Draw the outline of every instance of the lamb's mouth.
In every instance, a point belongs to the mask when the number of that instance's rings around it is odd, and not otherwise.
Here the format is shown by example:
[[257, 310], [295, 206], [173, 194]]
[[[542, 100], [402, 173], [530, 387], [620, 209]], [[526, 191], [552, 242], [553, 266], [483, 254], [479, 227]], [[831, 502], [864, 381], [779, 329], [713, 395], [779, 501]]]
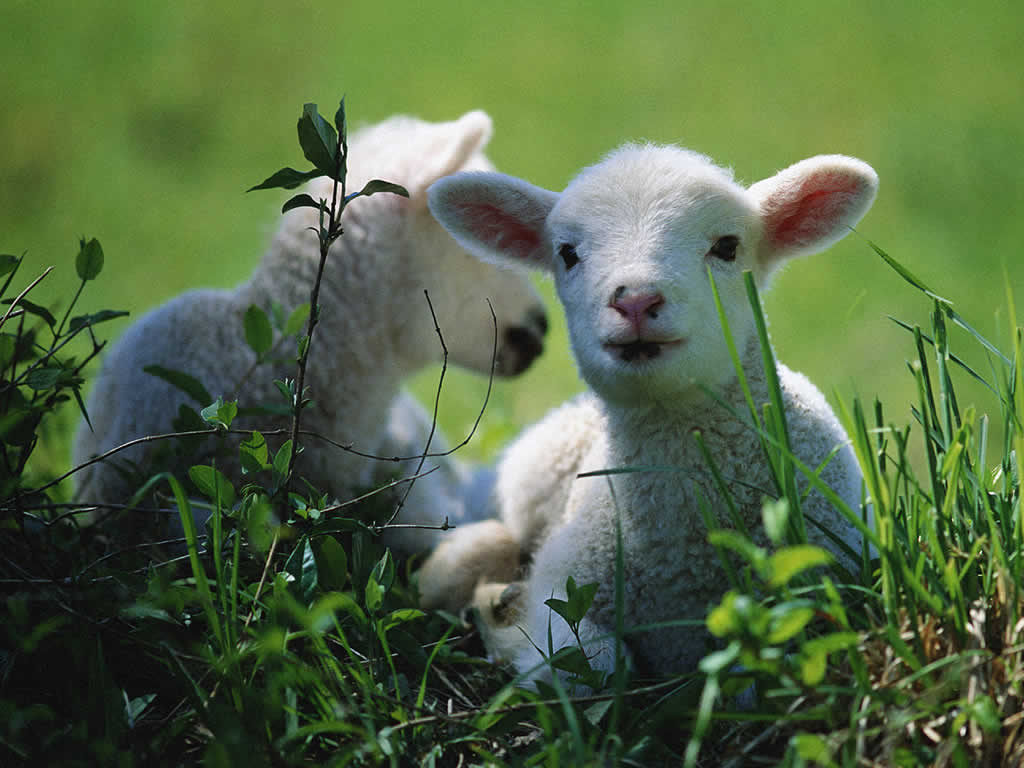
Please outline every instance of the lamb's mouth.
[[610, 353], [622, 361], [628, 363], [645, 360], [649, 361], [659, 357], [664, 350], [677, 347], [683, 345], [683, 340], [654, 341], [638, 339], [630, 342], [620, 343], [607, 342], [604, 346], [608, 349]]

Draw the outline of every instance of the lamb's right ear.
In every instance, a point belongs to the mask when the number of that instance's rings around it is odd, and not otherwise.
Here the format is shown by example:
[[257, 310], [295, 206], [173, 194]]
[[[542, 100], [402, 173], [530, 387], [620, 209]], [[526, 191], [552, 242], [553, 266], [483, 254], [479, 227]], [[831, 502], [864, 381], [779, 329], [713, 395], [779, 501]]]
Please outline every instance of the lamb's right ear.
[[770, 270], [788, 258], [820, 251], [844, 237], [869, 209], [877, 193], [878, 176], [868, 164], [854, 158], [838, 155], [812, 157], [795, 164], [775, 175], [751, 186], [750, 191], [759, 205], [765, 231], [760, 257], [764, 266]]
[[538, 268], [551, 269], [551, 255], [544, 231], [546, 219], [559, 198], [558, 194], [532, 185], [520, 179], [497, 173], [463, 172], [438, 180], [428, 190], [428, 202], [431, 212], [461, 246], [479, 258], [490, 261], [512, 261]]

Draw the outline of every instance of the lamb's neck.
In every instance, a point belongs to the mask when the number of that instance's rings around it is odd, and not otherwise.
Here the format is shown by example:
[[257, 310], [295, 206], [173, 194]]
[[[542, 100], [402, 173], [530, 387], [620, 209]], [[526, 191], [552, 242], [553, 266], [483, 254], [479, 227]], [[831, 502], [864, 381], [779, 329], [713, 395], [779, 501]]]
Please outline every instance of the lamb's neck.
[[[342, 239], [333, 244], [318, 295], [320, 312], [311, 343], [306, 381], [320, 404], [334, 409], [328, 398], [341, 407], [348, 402], [361, 402], [370, 410], [378, 412], [397, 395], [402, 379], [411, 373], [410, 366], [398, 352], [388, 317], [389, 307], [381, 307], [378, 292], [360, 284], [363, 277], [357, 263], [372, 257], [351, 246]], [[239, 287], [238, 295], [242, 303], [252, 303], [268, 309], [273, 302], [280, 303], [287, 314], [297, 306], [310, 301], [319, 266], [319, 257], [315, 239], [279, 233], [272, 252], [248, 282]], [[345, 263], [344, 280], [333, 279], [343, 272], [336, 266]]]
[[[701, 393], [686, 399], [659, 401], [629, 406], [607, 403], [603, 404], [610, 436], [609, 447], [610, 458], [618, 465], [659, 464], [669, 460], [680, 460], [680, 456], [666, 456], [665, 451], [686, 453], [697, 450], [695, 442], [687, 438], [688, 434], [696, 431], [725, 437], [749, 433], [750, 415], [746, 397], [738, 378], [734, 376], [724, 385], [708, 394]], [[748, 345], [742, 358], [746, 382], [757, 407], [769, 400], [767, 381], [764, 373], [760, 347], [756, 339]]]

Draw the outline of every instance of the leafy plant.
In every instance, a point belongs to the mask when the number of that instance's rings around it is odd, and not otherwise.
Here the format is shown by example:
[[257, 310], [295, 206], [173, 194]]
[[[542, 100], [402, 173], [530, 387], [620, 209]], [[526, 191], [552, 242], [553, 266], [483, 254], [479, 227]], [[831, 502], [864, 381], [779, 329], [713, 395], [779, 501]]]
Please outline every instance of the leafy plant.
[[[26, 257], [0, 254], [1, 303], [0, 326], [0, 499], [21, 498], [21, 493], [31, 487], [30, 461], [47, 423], [61, 404], [74, 398], [84, 417], [89, 419], [81, 396], [82, 370], [101, 350], [106, 342], [98, 341], [92, 329], [97, 325], [128, 313], [121, 311], [105, 310], [83, 315], [71, 316], [87, 283], [97, 278], [103, 269], [104, 255], [98, 239], [83, 240], [74, 264], [81, 284], [59, 321], [47, 307], [28, 298], [54, 268], [47, 268], [17, 295], [8, 298], [8, 293]], [[76, 338], [83, 335], [91, 341], [91, 349], [80, 358], [69, 353]]]
[[[249, 405], [209, 393], [200, 382], [167, 368], [150, 370], [189, 394], [194, 406], [180, 415], [192, 434], [232, 436], [242, 473], [229, 478], [213, 461], [193, 462], [185, 478], [159, 472], [150, 482], [170, 499], [159, 511], [181, 519], [180, 555], [160, 560], [150, 542], [118, 549], [98, 529], [70, 524], [80, 510], [60, 504], [59, 477], [36, 451], [60, 423], [61, 405], [84, 413], [81, 395], [88, 363], [103, 349], [94, 327], [126, 313], [108, 310], [75, 315], [84, 287], [101, 275], [104, 255], [97, 240], [82, 241], [76, 260], [80, 288], [62, 312], [39, 296], [50, 270], [14, 290], [25, 257], [0, 256], [0, 750], [1, 764], [232, 765], [653, 765], [1017, 765], [1024, 761], [1024, 577], [1019, 457], [1024, 454], [1024, 336], [1007, 291], [1013, 334], [1009, 353], [980, 335], [952, 305], [880, 248], [879, 257], [924, 295], [933, 310], [929, 329], [897, 321], [913, 352], [907, 368], [919, 392], [907, 425], [894, 422], [880, 402], [843, 404], [839, 409], [862, 468], [873, 524], [846, 506], [789, 449], [777, 384], [767, 405], [750, 401], [751, 423], [776, 474], [777, 497], [762, 509], [771, 549], [752, 542], [740, 525], [725, 529], [705, 499], [710, 542], [719, 552], [730, 588], [706, 620], [719, 645], [695, 673], [668, 679], [627, 678], [624, 667], [608, 680], [592, 669], [580, 634], [595, 588], [568, 580], [565, 598], [548, 600], [553, 621], [566, 621], [576, 641], [568, 649], [546, 648], [547, 661], [592, 694], [559, 684], [517, 689], [510, 675], [484, 661], [481, 640], [460, 619], [417, 609], [415, 563], [396, 560], [365, 520], [388, 518], [379, 494], [337, 504], [295, 481], [294, 463], [302, 448], [303, 366], [311, 353], [319, 309], [315, 284], [309, 304], [287, 315], [278, 307], [248, 310], [239, 339], [256, 353], [254, 369], [283, 356], [297, 361], [295, 377], [277, 382], [283, 400], [269, 407], [292, 418], [286, 441], [271, 451], [265, 431], [236, 427]], [[334, 180], [332, 200], [296, 194], [283, 207], [315, 207], [322, 269], [344, 206], [363, 195], [402, 190], [377, 181], [352, 194], [344, 189], [347, 150], [343, 105], [329, 124], [308, 104], [298, 122], [299, 140], [311, 170], [283, 169], [255, 188], [291, 188], [323, 174]], [[851, 574], [807, 542], [801, 485], [824, 492], [865, 534], [869, 547], [844, 559], [860, 563]], [[993, 395], [989, 410], [962, 402], [955, 383], [966, 376]], [[621, 652], [623, 628], [623, 561], [618, 553], [616, 643]], [[967, 345], [980, 349], [985, 369], [965, 363]], [[774, 365], [763, 322], [758, 322], [766, 368]], [[203, 531], [194, 521], [197, 506], [209, 517]], [[915, 442], [925, 460], [911, 460]]]

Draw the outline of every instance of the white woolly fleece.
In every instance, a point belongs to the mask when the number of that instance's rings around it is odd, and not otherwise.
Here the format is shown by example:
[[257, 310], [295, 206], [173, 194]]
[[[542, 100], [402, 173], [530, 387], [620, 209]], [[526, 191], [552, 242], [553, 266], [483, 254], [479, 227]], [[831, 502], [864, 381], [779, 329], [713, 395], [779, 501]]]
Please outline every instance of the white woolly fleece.
[[[343, 214], [344, 235], [333, 244], [320, 292], [321, 316], [315, 331], [306, 382], [315, 405], [304, 412], [303, 428], [369, 453], [408, 455], [421, 451], [431, 421], [415, 401], [400, 393], [401, 380], [443, 356], [423, 290], [428, 290], [453, 363], [487, 374], [491, 367], [494, 331], [488, 298], [497, 317], [499, 338], [498, 374], [512, 375], [524, 369], [538, 352], [546, 323], [542, 302], [521, 269], [486, 264], [459, 248], [426, 209], [426, 190], [436, 179], [461, 170], [491, 170], [483, 151], [492, 131], [491, 118], [478, 110], [446, 124], [399, 116], [361, 130], [351, 138], [348, 189], [358, 189], [374, 177], [405, 185], [409, 200], [388, 193], [355, 200]], [[275, 302], [287, 312], [309, 300], [318, 265], [317, 211], [305, 207], [287, 213], [261, 263], [249, 280], [231, 291], [199, 290], [187, 293], [148, 313], [130, 327], [109, 352], [87, 405], [93, 428], [82, 423], [73, 446], [76, 464], [134, 438], [173, 431], [171, 423], [186, 396], [164, 381], [143, 372], [142, 367], [155, 364], [185, 372], [199, 379], [213, 396], [239, 397], [241, 406], [281, 402], [273, 380], [294, 376], [293, 342], [285, 341], [279, 362], [247, 374], [256, 359], [244, 340], [242, 317], [252, 303], [268, 311]], [[297, 469], [313, 486], [341, 498], [398, 471], [394, 464], [373, 462], [309, 438]], [[75, 498], [84, 503], [124, 503], [137, 487], [118, 469], [129, 464], [147, 465], [156, 446], [148, 445], [125, 451], [78, 474]], [[452, 463], [419, 482], [405, 521], [435, 524], [461, 515], [457, 498], [464, 478]], [[431, 546], [431, 533], [420, 531], [393, 538], [400, 548], [419, 549]], [[287, 426], [288, 418], [253, 417], [238, 422], [263, 429]], [[237, 476], [237, 447], [234, 443], [217, 468]], [[311, 182], [310, 195], [331, 199], [329, 178]]]
[[[475, 537], [478, 549], [486, 546], [474, 525], [451, 532], [420, 572], [423, 604], [456, 609], [470, 599], [481, 614], [489, 652], [535, 678], [548, 674], [535, 647], [546, 649], [549, 624], [556, 648], [574, 641], [567, 625], [543, 604], [548, 597], [565, 597], [565, 579], [600, 584], [592, 609], [580, 629], [588, 657], [598, 669], [612, 669], [615, 649], [607, 637], [614, 626], [615, 515], [620, 513], [625, 551], [626, 627], [678, 619], [694, 620], [696, 626], [630, 634], [627, 641], [640, 668], [659, 673], [689, 671], [705, 652], [708, 636], [701, 626], [708, 607], [722, 595], [726, 583], [697, 504], [704, 497], [723, 526], [731, 521], [692, 433], [699, 431], [739, 506], [740, 515], [759, 543], [768, 544], [759, 515], [764, 500], [777, 495], [724, 341], [707, 274], [712, 273], [757, 404], [769, 399], [743, 273], [749, 269], [762, 289], [781, 262], [822, 249], [842, 237], [867, 211], [876, 194], [877, 176], [864, 162], [841, 156], [812, 157], [746, 189], [703, 155], [672, 147], [629, 144], [581, 173], [560, 195], [496, 173], [460, 174], [438, 182], [430, 189], [431, 210], [460, 243], [483, 258], [544, 264], [551, 270], [566, 313], [574, 357], [592, 391], [553, 411], [510, 446], [497, 469], [496, 500], [501, 526], [494, 529], [493, 563], [511, 536], [526, 567], [481, 573], [452, 557], [461, 537]], [[821, 476], [855, 510], [860, 505], [861, 476], [847, 438], [821, 393], [804, 377], [779, 364], [777, 371], [782, 387], [791, 440], [798, 458], [811, 467], [826, 465]], [[857, 549], [860, 533], [815, 491], [805, 501], [804, 514]], [[577, 479], [578, 473], [626, 467], [659, 467], [655, 470]], [[810, 540], [835, 552], [839, 549], [815, 525], [807, 525]], [[704, 394], [710, 389], [732, 410]], [[517, 588], [506, 592], [504, 583], [518, 581]]]

